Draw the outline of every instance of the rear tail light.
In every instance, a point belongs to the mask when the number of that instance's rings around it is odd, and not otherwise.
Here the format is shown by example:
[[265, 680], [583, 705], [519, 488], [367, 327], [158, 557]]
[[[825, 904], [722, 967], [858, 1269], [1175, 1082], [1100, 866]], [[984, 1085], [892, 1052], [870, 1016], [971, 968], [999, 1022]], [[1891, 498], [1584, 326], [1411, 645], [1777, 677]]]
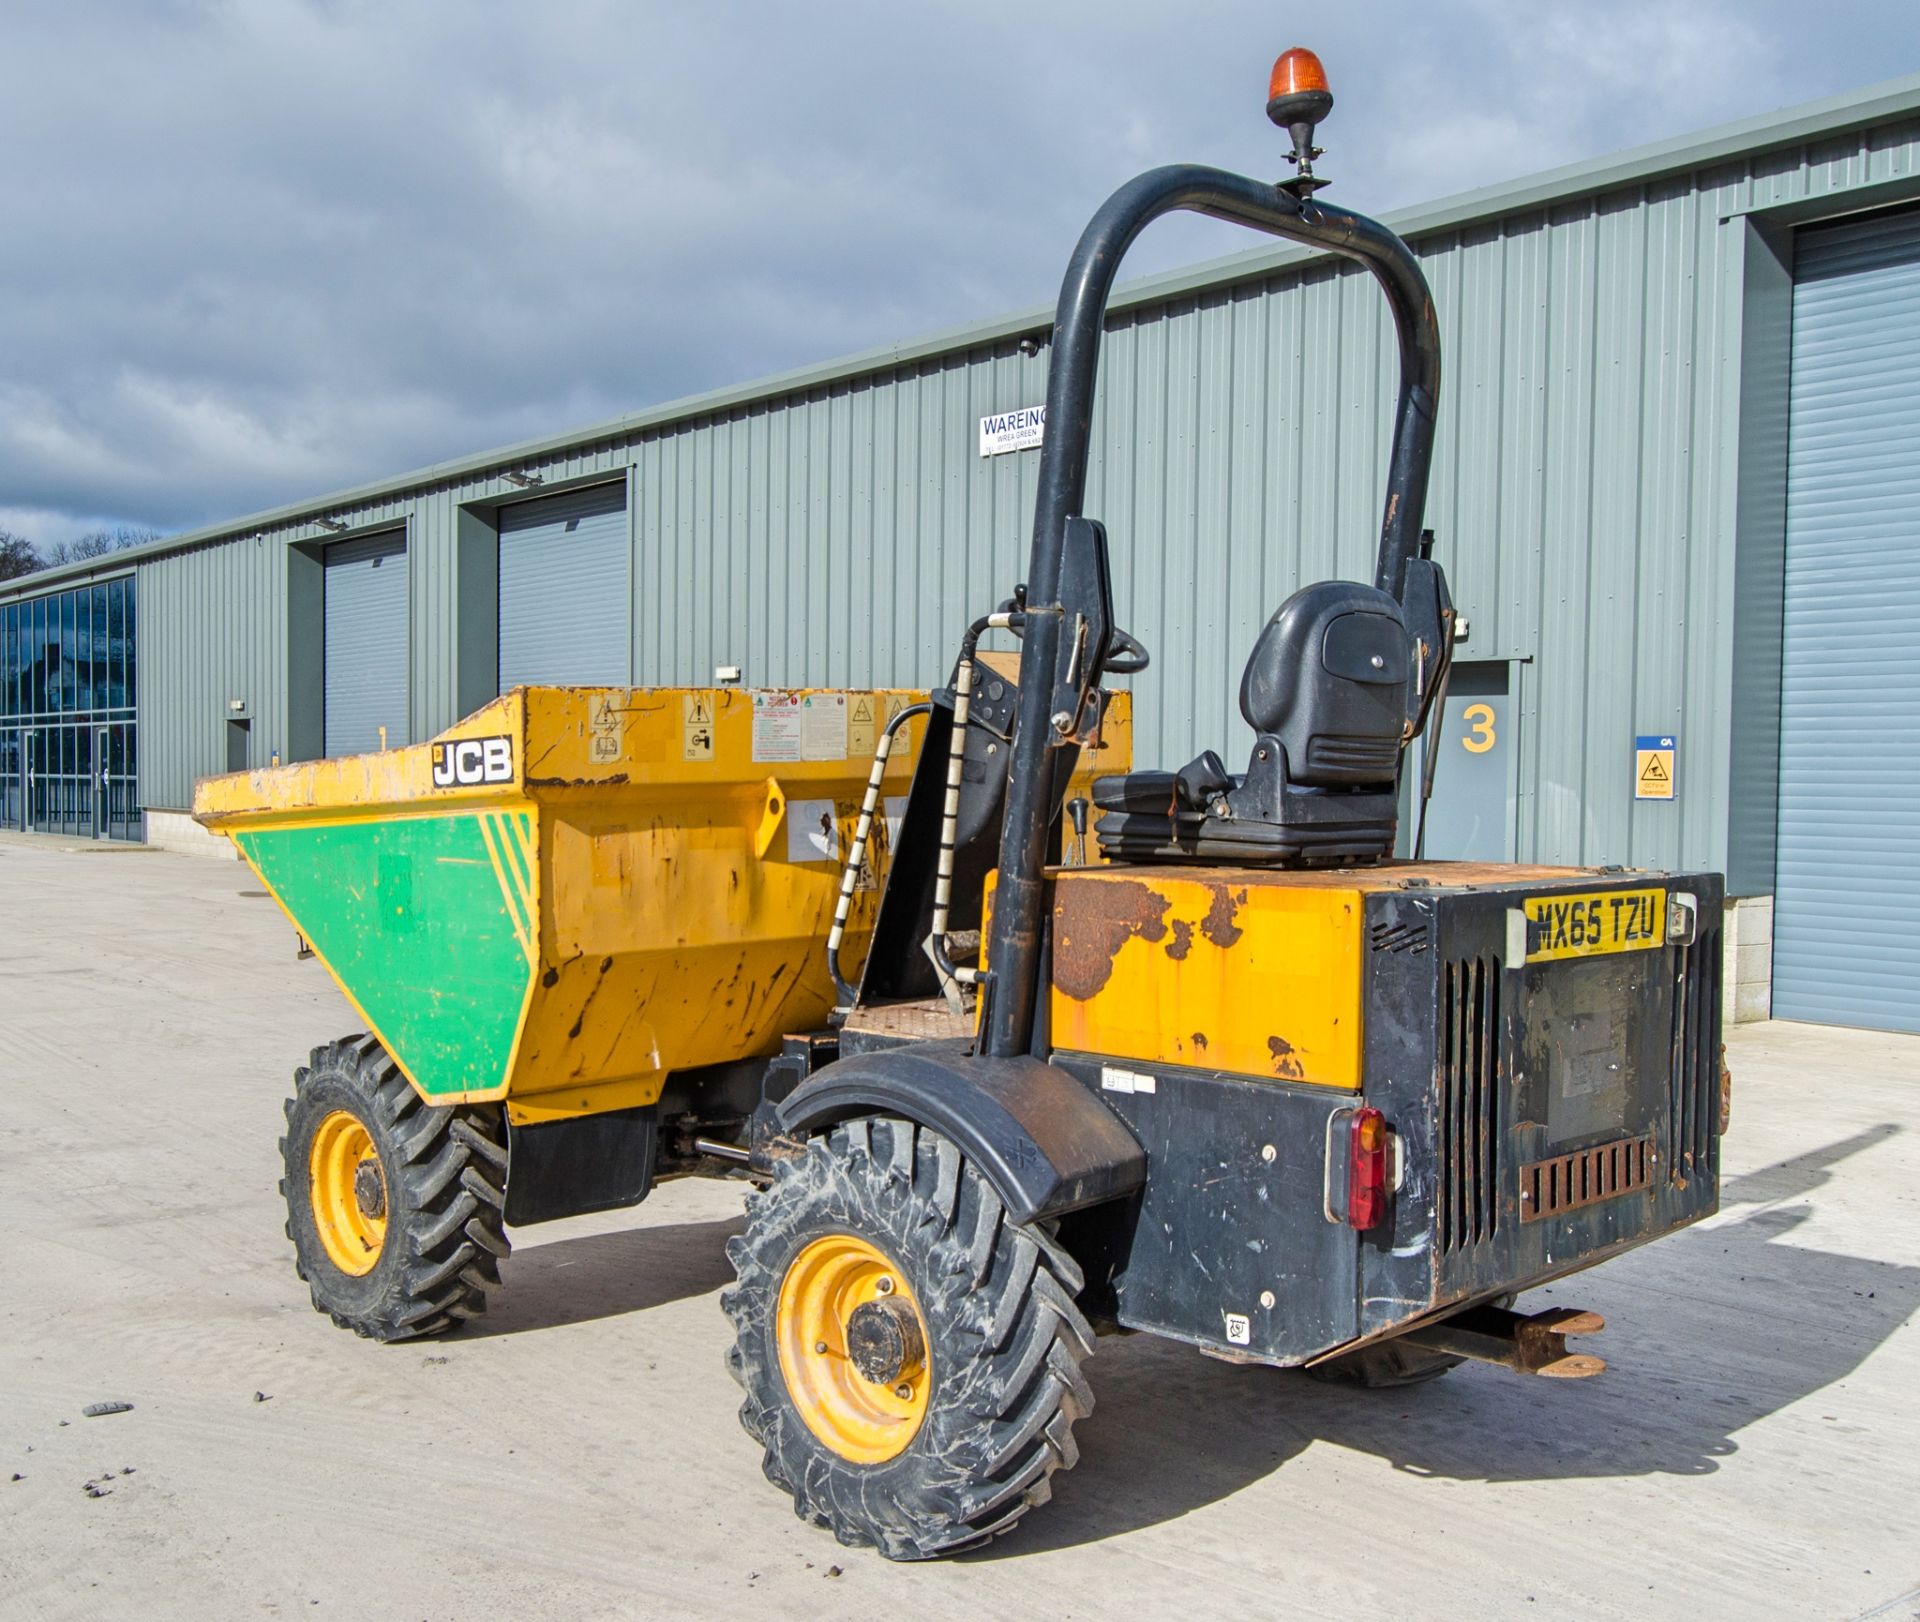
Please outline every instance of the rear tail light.
[[1385, 1205], [1388, 1132], [1381, 1111], [1367, 1107], [1355, 1110], [1349, 1132], [1349, 1168], [1346, 1210], [1346, 1222], [1357, 1231], [1368, 1231], [1382, 1219]]
[[1328, 1220], [1365, 1232], [1385, 1220], [1387, 1192], [1392, 1183], [1391, 1160], [1393, 1137], [1380, 1110], [1365, 1106], [1335, 1111], [1328, 1119], [1326, 1166], [1325, 1213]]

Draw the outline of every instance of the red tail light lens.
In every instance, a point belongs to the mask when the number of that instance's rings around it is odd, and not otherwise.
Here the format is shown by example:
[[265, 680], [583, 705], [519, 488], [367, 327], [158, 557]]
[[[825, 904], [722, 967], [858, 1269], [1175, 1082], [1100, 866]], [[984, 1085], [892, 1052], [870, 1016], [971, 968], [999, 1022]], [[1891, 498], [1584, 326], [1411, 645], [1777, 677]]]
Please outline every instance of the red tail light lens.
[[1384, 1217], [1387, 1178], [1388, 1131], [1381, 1111], [1363, 1106], [1353, 1112], [1349, 1132], [1349, 1142], [1346, 1221], [1356, 1230], [1364, 1232], [1376, 1226]]

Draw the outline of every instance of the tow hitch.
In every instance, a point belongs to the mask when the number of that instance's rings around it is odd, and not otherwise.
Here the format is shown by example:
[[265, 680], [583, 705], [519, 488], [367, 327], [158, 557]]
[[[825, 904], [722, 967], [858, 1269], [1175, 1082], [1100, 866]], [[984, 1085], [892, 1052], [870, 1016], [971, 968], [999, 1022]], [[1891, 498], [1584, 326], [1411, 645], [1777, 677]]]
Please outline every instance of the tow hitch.
[[1567, 1336], [1596, 1334], [1604, 1328], [1604, 1320], [1598, 1313], [1574, 1308], [1556, 1308], [1525, 1316], [1499, 1307], [1487, 1306], [1472, 1309], [1439, 1323], [1410, 1331], [1402, 1338], [1409, 1343], [1430, 1350], [1501, 1365], [1519, 1373], [1561, 1378], [1586, 1378], [1602, 1373], [1607, 1365], [1601, 1357], [1568, 1351]]

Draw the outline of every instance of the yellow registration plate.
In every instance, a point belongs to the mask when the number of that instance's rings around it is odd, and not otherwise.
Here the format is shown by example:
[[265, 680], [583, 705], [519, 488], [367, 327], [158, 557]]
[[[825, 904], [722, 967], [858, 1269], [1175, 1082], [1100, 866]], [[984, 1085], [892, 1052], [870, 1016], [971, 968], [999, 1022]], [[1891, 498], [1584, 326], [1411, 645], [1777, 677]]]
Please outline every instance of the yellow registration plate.
[[1523, 905], [1526, 924], [1526, 961], [1530, 963], [1655, 948], [1665, 943], [1666, 891], [1661, 888], [1527, 897]]

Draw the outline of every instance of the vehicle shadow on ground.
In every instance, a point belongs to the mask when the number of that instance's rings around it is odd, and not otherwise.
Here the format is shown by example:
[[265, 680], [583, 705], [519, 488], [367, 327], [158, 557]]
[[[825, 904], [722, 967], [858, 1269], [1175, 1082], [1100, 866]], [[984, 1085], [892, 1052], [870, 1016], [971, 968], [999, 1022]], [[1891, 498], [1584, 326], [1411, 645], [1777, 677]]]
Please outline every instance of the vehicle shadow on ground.
[[[1055, 1477], [1055, 1502], [1011, 1538], [962, 1559], [1013, 1558], [1098, 1541], [1177, 1518], [1250, 1487], [1316, 1443], [1379, 1455], [1409, 1473], [1477, 1482], [1713, 1472], [1739, 1451], [1735, 1433], [1848, 1375], [1920, 1306], [1920, 1267], [1882, 1263], [1783, 1242], [1811, 1213], [1795, 1203], [1831, 1179], [1835, 1165], [1901, 1131], [1886, 1124], [1728, 1182], [1721, 1205], [1735, 1220], [1684, 1231], [1603, 1270], [1610, 1302], [1626, 1295], [1607, 1334], [1590, 1345], [1613, 1365], [1593, 1382], [1529, 1379], [1471, 1364], [1427, 1386], [1377, 1392], [1325, 1385], [1297, 1372], [1231, 1366], [1148, 1335], [1102, 1339], [1090, 1369], [1097, 1407], [1075, 1430], [1083, 1455], [1075, 1471]], [[1598, 1292], [1577, 1278], [1558, 1285], [1560, 1303], [1585, 1304]], [[1549, 1290], [1527, 1295], [1522, 1308], [1557, 1304]]]
[[743, 1229], [743, 1218], [654, 1225], [552, 1240], [519, 1242], [502, 1267], [503, 1286], [484, 1315], [462, 1330], [462, 1339], [524, 1333], [647, 1310], [678, 1300], [705, 1295], [733, 1281], [733, 1269], [725, 1254], [726, 1240]]

